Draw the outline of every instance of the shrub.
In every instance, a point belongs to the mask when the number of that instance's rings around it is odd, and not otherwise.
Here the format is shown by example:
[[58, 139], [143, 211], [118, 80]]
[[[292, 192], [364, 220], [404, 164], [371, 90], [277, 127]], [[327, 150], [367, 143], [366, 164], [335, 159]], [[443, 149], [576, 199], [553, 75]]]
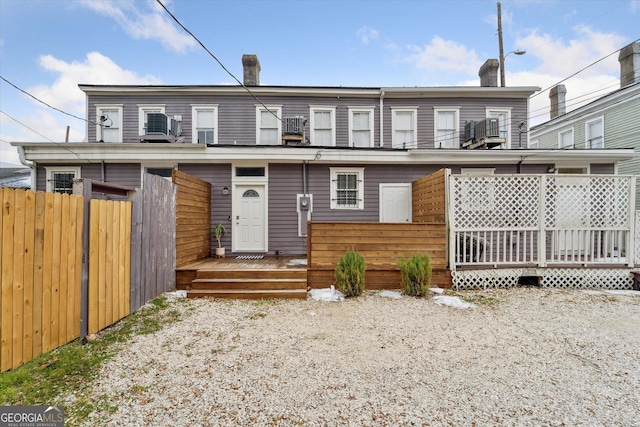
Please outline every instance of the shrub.
[[349, 250], [340, 259], [335, 269], [334, 274], [336, 285], [339, 291], [345, 294], [346, 297], [357, 296], [361, 295], [364, 290], [366, 265], [364, 258], [361, 254], [354, 250]]
[[401, 259], [399, 263], [401, 274], [401, 279], [403, 288], [403, 292], [407, 295], [416, 296], [425, 296], [429, 295], [429, 288], [432, 274], [432, 270], [428, 254], [415, 254], [409, 259]]

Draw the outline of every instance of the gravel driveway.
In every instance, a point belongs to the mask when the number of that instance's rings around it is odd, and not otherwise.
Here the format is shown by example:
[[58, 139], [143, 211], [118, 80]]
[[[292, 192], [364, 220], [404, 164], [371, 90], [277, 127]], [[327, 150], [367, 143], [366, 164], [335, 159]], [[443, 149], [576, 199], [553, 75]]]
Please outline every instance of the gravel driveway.
[[585, 292], [525, 288], [461, 293], [476, 306], [465, 310], [435, 304], [432, 299], [389, 299], [371, 291], [360, 298], [331, 303], [312, 300], [262, 301], [192, 300], [182, 306], [184, 320], [151, 335], [138, 337], [104, 367], [93, 394], [96, 399], [106, 396], [118, 409], [113, 415], [97, 414], [89, 421], [118, 425], [158, 426], [349, 425], [365, 426], [428, 425], [479, 426], [496, 425], [595, 426], [640, 426], [640, 295], [589, 294]]

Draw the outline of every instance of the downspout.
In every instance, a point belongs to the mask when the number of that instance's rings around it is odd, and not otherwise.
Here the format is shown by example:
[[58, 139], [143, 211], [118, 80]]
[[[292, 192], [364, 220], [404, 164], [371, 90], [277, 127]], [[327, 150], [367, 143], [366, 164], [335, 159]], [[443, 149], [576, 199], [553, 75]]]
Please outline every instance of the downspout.
[[306, 198], [307, 194], [307, 161], [305, 160], [302, 165], [303, 166], [302, 170], [303, 178], [303, 193]]
[[30, 176], [31, 181], [30, 185], [32, 190], [36, 191], [36, 171], [35, 164], [32, 162], [29, 163], [26, 159], [23, 146], [17, 146], [18, 150], [19, 158], [21, 164], [31, 169]]
[[101, 180], [102, 182], [106, 182], [105, 179], [106, 174], [105, 171], [105, 162], [103, 161], [101, 161]]
[[383, 133], [384, 129], [383, 120], [384, 116], [383, 112], [384, 102], [385, 91], [381, 91], [380, 96], [380, 114], [379, 112], [380, 118], [380, 144], [379, 142], [380, 147], [384, 147], [384, 138]]

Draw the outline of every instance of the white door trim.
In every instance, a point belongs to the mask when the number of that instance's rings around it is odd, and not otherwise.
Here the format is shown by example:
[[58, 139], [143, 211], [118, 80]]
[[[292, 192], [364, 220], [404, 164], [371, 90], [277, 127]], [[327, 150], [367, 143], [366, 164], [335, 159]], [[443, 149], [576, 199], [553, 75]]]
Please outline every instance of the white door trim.
[[412, 220], [412, 202], [411, 198], [412, 184], [410, 183], [379, 183], [379, 222], [383, 222], [383, 202], [384, 204], [383, 195], [383, 188], [404, 188], [408, 189], [409, 198], [408, 199], [409, 207], [408, 205], [409, 219], [408, 217], [410, 223]]
[[[241, 182], [241, 183], [232, 183], [233, 188], [232, 191], [233, 196], [232, 207], [232, 252], [268, 252], [268, 187], [266, 183], [262, 182], [257, 183]], [[240, 211], [240, 206], [242, 195], [246, 188], [246, 187], [250, 187], [262, 190], [263, 198], [263, 215], [264, 233], [263, 237], [264, 247], [259, 249], [253, 248], [242, 248], [239, 242], [240, 233], [238, 231]]]

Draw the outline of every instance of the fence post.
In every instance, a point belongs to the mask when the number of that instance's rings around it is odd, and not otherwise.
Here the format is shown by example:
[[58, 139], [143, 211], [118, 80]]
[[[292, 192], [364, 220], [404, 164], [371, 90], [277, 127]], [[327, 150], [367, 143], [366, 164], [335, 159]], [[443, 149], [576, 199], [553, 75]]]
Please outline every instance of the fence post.
[[134, 191], [129, 193], [129, 199], [132, 203], [131, 246], [131, 251], [130, 256], [131, 260], [130, 273], [130, 312], [133, 313], [139, 309], [142, 305], [140, 293], [141, 294], [141, 254], [142, 214], [142, 189], [139, 188]]
[[538, 218], [538, 259], [539, 267], [546, 267], [547, 262], [546, 255], [546, 227], [545, 223], [546, 197], [546, 181], [547, 177], [544, 175], [539, 176], [539, 195]]
[[80, 339], [86, 337], [88, 333], [88, 267], [89, 245], [89, 224], [90, 214], [89, 203], [91, 199], [92, 191], [91, 179], [73, 179], [73, 193], [82, 196], [82, 201], [84, 208], [82, 255], [81, 297]]

